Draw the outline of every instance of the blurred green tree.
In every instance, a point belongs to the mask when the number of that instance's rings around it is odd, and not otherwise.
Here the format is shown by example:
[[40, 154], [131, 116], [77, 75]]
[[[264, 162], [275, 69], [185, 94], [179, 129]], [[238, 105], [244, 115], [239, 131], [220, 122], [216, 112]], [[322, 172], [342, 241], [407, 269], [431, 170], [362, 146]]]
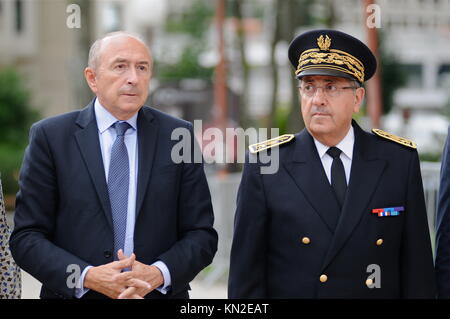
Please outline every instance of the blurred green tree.
[[383, 110], [383, 114], [388, 114], [392, 110], [393, 104], [393, 98], [395, 91], [406, 84], [407, 75], [395, 56], [389, 52], [385, 46], [385, 34], [380, 32], [379, 35], [380, 55], [381, 55], [379, 63], [382, 62], [379, 66], [381, 69], [382, 95]]
[[39, 113], [33, 109], [30, 104], [30, 93], [26, 88], [22, 79], [18, 72], [11, 68], [6, 68], [0, 71], [0, 125], [1, 129], [0, 140], [0, 170], [3, 187], [5, 194], [12, 194], [18, 191], [18, 175], [25, 146], [26, 146], [29, 129], [31, 124], [39, 118]]
[[[250, 65], [247, 60], [246, 45], [245, 46], [246, 36], [244, 22], [244, 17], [243, 6], [246, 1], [247, 5], [249, 1], [243, 0], [229, 0], [230, 8], [230, 16], [235, 18], [236, 24], [236, 46], [238, 47], [239, 55], [238, 61], [240, 69], [242, 73], [242, 82], [241, 101], [238, 109], [240, 126], [246, 128], [253, 126], [253, 124], [248, 115], [249, 89], [250, 69]], [[262, 14], [259, 10], [256, 10], [256, 17], [261, 18]]]
[[189, 39], [184, 47], [179, 60], [174, 63], [155, 61], [155, 69], [160, 80], [164, 82], [171, 82], [186, 78], [202, 79], [211, 81], [215, 68], [202, 66], [199, 61], [200, 54], [203, 53], [206, 43], [206, 33], [209, 29], [214, 13], [214, 3], [209, 1], [195, 0], [189, 8], [180, 12], [174, 12], [170, 13], [165, 25], [165, 32], [185, 35]]
[[156, 62], [158, 71], [158, 77], [161, 81], [166, 82], [175, 82], [185, 78], [196, 79], [211, 80], [214, 70], [215, 69], [211, 67], [209, 68], [201, 66], [198, 61], [201, 50], [199, 47], [195, 47], [190, 45], [183, 49], [180, 59], [177, 63], [171, 64], [164, 64]]
[[[298, 82], [295, 78], [293, 71], [290, 83], [291, 89], [291, 100], [290, 111], [287, 116], [281, 117], [288, 123], [279, 123], [281, 118], [276, 116], [277, 112], [277, 108], [280, 104], [278, 101], [278, 68], [275, 57], [276, 46], [282, 41], [289, 43], [295, 38], [299, 26], [312, 25], [313, 21], [313, 17], [310, 12], [313, 2], [306, 0], [275, 0], [273, 10], [275, 15], [275, 19], [271, 44], [271, 61], [272, 79], [273, 83], [272, 90], [271, 113], [268, 123], [268, 127], [272, 127], [275, 124], [285, 128], [287, 132], [299, 132], [304, 126], [303, 120], [299, 113], [299, 103], [297, 86]], [[276, 118], [278, 123], [274, 123]]]

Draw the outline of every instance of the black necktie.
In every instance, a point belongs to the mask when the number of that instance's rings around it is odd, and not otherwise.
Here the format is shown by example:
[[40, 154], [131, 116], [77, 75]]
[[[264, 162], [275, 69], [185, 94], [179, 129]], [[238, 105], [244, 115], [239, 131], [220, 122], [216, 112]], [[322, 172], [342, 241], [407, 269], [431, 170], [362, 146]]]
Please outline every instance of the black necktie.
[[331, 170], [331, 185], [335, 193], [341, 209], [342, 208], [345, 198], [347, 187], [345, 172], [343, 164], [340, 158], [340, 155], [342, 151], [338, 148], [334, 147], [330, 147], [327, 152], [333, 159]]

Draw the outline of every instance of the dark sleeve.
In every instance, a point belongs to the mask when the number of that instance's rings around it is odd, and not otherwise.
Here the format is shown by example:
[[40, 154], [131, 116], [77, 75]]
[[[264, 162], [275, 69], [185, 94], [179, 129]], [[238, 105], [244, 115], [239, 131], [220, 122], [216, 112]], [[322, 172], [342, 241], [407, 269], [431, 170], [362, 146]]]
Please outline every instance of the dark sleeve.
[[438, 205], [436, 223], [436, 261], [435, 261], [437, 285], [439, 298], [450, 298], [450, 178], [450, 157], [450, 148], [449, 135], [445, 143], [441, 165], [440, 184], [438, 200]]
[[266, 279], [267, 280], [266, 258], [267, 250], [267, 234], [268, 214], [266, 204], [266, 198], [259, 166], [254, 163], [249, 163], [249, 156], [247, 154], [241, 182], [239, 188], [237, 198], [237, 206], [235, 215], [233, 240], [231, 252], [228, 291], [228, 298], [268, 298]]
[[405, 222], [402, 239], [401, 272], [402, 298], [435, 298], [436, 294], [432, 250], [426, 211], [422, 181], [420, 170], [420, 164], [417, 152], [414, 151], [409, 165], [409, 169], [407, 195], [407, 206], [405, 210]]
[[[158, 258], [166, 264], [169, 270], [171, 277], [171, 290], [173, 295], [186, 288], [190, 281], [204, 268], [211, 263], [217, 250], [218, 236], [213, 227], [214, 217], [209, 188], [204, 171], [203, 163], [201, 155], [194, 156], [194, 152], [200, 152], [193, 133], [192, 126], [190, 126], [191, 162], [183, 162], [183, 166], [178, 199], [178, 241], [166, 252]], [[196, 164], [194, 158], [200, 158], [200, 162]]]
[[67, 280], [70, 273], [66, 272], [69, 265], [80, 265], [80, 274], [88, 264], [79, 258], [52, 243], [52, 239], [58, 216], [57, 211], [58, 195], [57, 178], [53, 161], [44, 130], [41, 126], [34, 125], [30, 131], [30, 142], [26, 150], [20, 173], [19, 184], [20, 189], [17, 195], [14, 222], [15, 227], [10, 239], [10, 247], [13, 257], [19, 266], [54, 292], [62, 297], [71, 298], [74, 294], [74, 287], [69, 287]]

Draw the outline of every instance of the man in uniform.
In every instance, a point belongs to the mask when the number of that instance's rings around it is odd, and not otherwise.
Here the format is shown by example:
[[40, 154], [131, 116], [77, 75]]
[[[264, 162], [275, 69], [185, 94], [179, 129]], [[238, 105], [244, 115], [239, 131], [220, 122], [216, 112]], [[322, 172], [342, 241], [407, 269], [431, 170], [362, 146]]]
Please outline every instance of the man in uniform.
[[[315, 30], [301, 34], [289, 46], [289, 58], [296, 71], [301, 99], [301, 110], [306, 128], [291, 139], [285, 137], [278, 143], [260, 143], [250, 147], [252, 154], [248, 156], [238, 194], [231, 258], [229, 285], [229, 298], [434, 298], [435, 288], [432, 254], [418, 155], [415, 143], [379, 130], [373, 130], [375, 134], [364, 132], [352, 118], [353, 113], [358, 112], [365, 94], [362, 84], [376, 72], [376, 59], [366, 45], [350, 35], [334, 30]], [[266, 144], [279, 148], [279, 170], [273, 174], [262, 174], [258, 151], [266, 148]]]

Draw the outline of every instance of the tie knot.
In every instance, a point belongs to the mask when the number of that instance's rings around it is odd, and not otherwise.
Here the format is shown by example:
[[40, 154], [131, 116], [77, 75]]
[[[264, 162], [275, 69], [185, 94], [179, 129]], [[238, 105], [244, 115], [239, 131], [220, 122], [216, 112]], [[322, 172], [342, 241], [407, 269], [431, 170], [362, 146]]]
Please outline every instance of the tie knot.
[[116, 130], [117, 136], [123, 136], [127, 130], [131, 127], [129, 123], [125, 122], [116, 122], [114, 125], [114, 126]]
[[334, 159], [338, 158], [340, 155], [342, 151], [339, 148], [335, 147], [331, 147], [327, 150], [327, 154], [328, 154]]

